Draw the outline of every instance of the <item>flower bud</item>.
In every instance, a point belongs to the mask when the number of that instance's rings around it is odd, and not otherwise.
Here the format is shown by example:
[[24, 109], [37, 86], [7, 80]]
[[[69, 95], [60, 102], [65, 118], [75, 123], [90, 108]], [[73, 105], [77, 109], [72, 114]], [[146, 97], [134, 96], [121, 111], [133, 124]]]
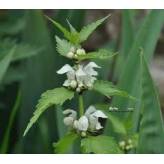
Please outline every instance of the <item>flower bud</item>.
[[74, 57], [74, 53], [72, 52], [68, 52], [66, 56], [69, 58], [73, 58]]
[[126, 144], [125, 141], [121, 141], [120, 140], [119, 145], [123, 150]]
[[75, 47], [71, 47], [70, 52], [75, 53]]
[[132, 144], [132, 140], [130, 139], [129, 138], [127, 142], [129, 143], [127, 144]]
[[125, 148], [126, 150], [130, 150], [132, 147], [129, 145], [128, 144]]
[[86, 137], [86, 132], [82, 131], [81, 134], [82, 137]]
[[72, 117], [65, 117], [63, 121], [66, 126], [72, 126], [73, 124], [74, 118]]
[[74, 80], [72, 80], [70, 84], [70, 87], [74, 89], [77, 87], [77, 82]]
[[81, 90], [78, 86], [78, 88], [76, 88], [76, 92], [79, 92], [77, 93], [81, 92]]
[[74, 54], [74, 57], [76, 60], [78, 56], [76, 55], [78, 54]]
[[86, 53], [84, 49], [79, 49], [76, 51], [77, 55], [85, 55]]

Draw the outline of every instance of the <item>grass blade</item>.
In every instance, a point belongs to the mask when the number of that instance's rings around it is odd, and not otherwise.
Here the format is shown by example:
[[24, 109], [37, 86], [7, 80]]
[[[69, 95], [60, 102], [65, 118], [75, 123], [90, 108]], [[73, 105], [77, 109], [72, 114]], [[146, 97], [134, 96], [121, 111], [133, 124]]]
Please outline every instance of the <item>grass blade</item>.
[[142, 104], [143, 106], [142, 115], [139, 132], [139, 140], [138, 153], [164, 153], [164, 123], [163, 123], [161, 111], [160, 106], [158, 95], [153, 81], [149, 71], [148, 68], [147, 64], [144, 58], [142, 56]]
[[1, 147], [0, 148], [0, 152], [3, 153], [7, 153], [9, 144], [10, 133], [12, 129], [12, 126], [16, 116], [18, 110], [20, 106], [21, 98], [21, 92], [19, 89], [15, 103], [12, 110], [9, 118], [9, 122], [7, 126], [7, 128], [5, 132]]

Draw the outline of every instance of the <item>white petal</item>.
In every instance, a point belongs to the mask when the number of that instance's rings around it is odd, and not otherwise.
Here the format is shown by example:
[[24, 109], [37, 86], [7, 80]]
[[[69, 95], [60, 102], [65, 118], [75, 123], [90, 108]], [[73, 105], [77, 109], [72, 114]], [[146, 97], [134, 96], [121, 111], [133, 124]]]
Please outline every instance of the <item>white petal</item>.
[[94, 117], [101, 118], [107, 118], [107, 117], [102, 111], [98, 110], [96, 112], [92, 114]]
[[93, 116], [94, 115], [90, 115], [89, 118], [89, 130], [94, 132], [96, 130], [96, 126], [98, 122], [98, 118]]
[[97, 122], [96, 126], [96, 130], [99, 130], [103, 128], [99, 122]]
[[63, 111], [64, 116], [65, 115], [70, 114], [76, 111], [72, 110], [73, 109], [67, 109]]
[[70, 80], [75, 80], [75, 71], [74, 70], [72, 71], [67, 72], [67, 78]]
[[73, 127], [78, 130], [78, 123], [79, 125], [78, 120], [75, 120], [73, 124]]
[[85, 76], [86, 74], [83, 70], [82, 66], [80, 66], [78, 70], [76, 72], [76, 76]]
[[65, 80], [63, 84], [63, 86], [67, 87], [70, 86], [71, 81], [69, 80]]
[[73, 126], [74, 118], [72, 117], [65, 117], [63, 121], [66, 126], [71, 126], [69, 127]]
[[56, 72], [59, 74], [63, 74], [71, 71], [74, 71], [72, 67], [68, 64], [65, 65], [60, 69]]
[[63, 112], [64, 115], [69, 115], [69, 117], [73, 117], [71, 118], [76, 119], [77, 113], [77, 112], [71, 109], [68, 109], [64, 111]]
[[96, 108], [93, 106], [89, 106], [85, 113], [86, 116], [88, 116], [93, 113], [96, 112]]
[[70, 87], [75, 89], [77, 86], [77, 82], [74, 80], [73, 79], [70, 83]]
[[84, 79], [83, 82], [84, 80], [84, 85], [88, 87], [89, 88], [93, 86], [94, 82], [96, 79], [96, 78], [88, 75], [83, 78]]
[[92, 68], [100, 68], [97, 64], [93, 62], [89, 62], [84, 68], [84, 70], [87, 74], [91, 75], [96, 76], [98, 75], [97, 71], [96, 71]]
[[89, 125], [88, 120], [86, 116], [82, 116], [82, 118], [81, 116], [78, 122], [78, 130], [81, 131], [87, 131]]
[[102, 68], [99, 66], [94, 62], [90, 62], [85, 66], [86, 70], [88, 67], [95, 68]]

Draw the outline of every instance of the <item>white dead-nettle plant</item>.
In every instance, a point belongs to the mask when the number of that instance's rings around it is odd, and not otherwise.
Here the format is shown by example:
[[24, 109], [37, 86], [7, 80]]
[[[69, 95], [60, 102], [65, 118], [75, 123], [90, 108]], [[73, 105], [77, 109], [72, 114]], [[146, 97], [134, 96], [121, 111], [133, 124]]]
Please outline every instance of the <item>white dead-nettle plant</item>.
[[[83, 99], [84, 93], [88, 91], [90, 92], [95, 91], [109, 98], [110, 96], [117, 95], [126, 97], [130, 97], [127, 93], [116, 88], [111, 82], [100, 80], [98, 80], [98, 73], [96, 69], [101, 67], [91, 60], [94, 59], [100, 60], [104, 59], [106, 60], [116, 54], [108, 50], [102, 49], [92, 52], [88, 52], [82, 48], [81, 43], [85, 41], [97, 27], [105, 21], [109, 16], [101, 19], [82, 28], [79, 33], [68, 21], [70, 28], [70, 32], [64, 27], [57, 22], [48, 17], [48, 18], [64, 35], [66, 39], [61, 39], [56, 36], [57, 47], [57, 52], [64, 57], [66, 57], [74, 63], [72, 65], [64, 63], [64, 65], [57, 72], [59, 75], [66, 74], [67, 78], [62, 85], [62, 87], [54, 88], [56, 89], [49, 90], [42, 94], [41, 98], [39, 101], [33, 116], [30, 121], [24, 133], [24, 136], [38, 119], [43, 112], [51, 106], [55, 105], [62, 106], [66, 100], [72, 100], [74, 96], [78, 96], [79, 107], [75, 111], [70, 108], [63, 111], [64, 120], [63, 121], [65, 126], [68, 127], [68, 133], [60, 140], [54, 146], [57, 153], [67, 152], [69, 146], [73, 145], [74, 141], [77, 139], [79, 139], [81, 143], [81, 150], [85, 153], [96, 153], [97, 149], [93, 145], [100, 144], [102, 150], [106, 152], [111, 152], [110, 146], [116, 147], [112, 150], [116, 153], [120, 152], [119, 146], [117, 144], [116, 140], [115, 140], [109, 136], [102, 135], [104, 126], [103, 120], [110, 119], [110, 114], [101, 107], [97, 107], [90, 104], [89, 108], [85, 110], [84, 108], [85, 102]], [[97, 100], [96, 104], [97, 103], [102, 103]], [[94, 144], [90, 144], [91, 141]], [[108, 144], [109, 148], [106, 148]], [[123, 132], [126, 130], [122, 130]], [[90, 147], [86, 146], [90, 145]]]

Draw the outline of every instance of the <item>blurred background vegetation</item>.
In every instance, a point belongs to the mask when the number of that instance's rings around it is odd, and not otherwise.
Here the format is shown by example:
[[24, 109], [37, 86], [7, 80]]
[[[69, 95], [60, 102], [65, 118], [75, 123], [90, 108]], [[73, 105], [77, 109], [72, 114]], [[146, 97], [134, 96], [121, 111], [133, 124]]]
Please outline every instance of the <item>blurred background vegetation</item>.
[[[121, 71], [127, 59], [127, 55], [135, 39], [136, 34], [142, 25], [143, 21], [150, 11], [148, 10], [0, 10], [0, 149], [1, 153], [53, 153], [52, 144], [64, 135], [65, 129], [62, 122], [61, 106], [57, 106], [58, 110], [50, 109], [42, 116], [36, 125], [31, 130], [27, 136], [23, 138], [23, 133], [34, 110], [41, 93], [47, 90], [61, 85], [63, 81], [63, 77], [57, 75], [56, 70], [69, 61], [58, 54], [55, 49], [56, 45], [54, 37], [56, 35], [62, 36], [60, 32], [44, 17], [44, 13], [59, 22], [63, 25], [68, 26], [66, 20], [67, 18], [78, 31], [84, 25], [103, 17], [111, 13], [112, 15], [89, 39], [83, 46], [87, 51], [91, 51], [101, 47], [104, 47], [113, 51], [118, 51], [120, 54], [110, 61], [107, 60], [98, 63], [104, 67], [100, 72], [101, 77], [117, 83]], [[150, 69], [153, 77], [158, 87], [159, 91], [162, 109], [164, 108], [164, 27], [163, 27], [158, 37], [154, 55], [151, 61]], [[85, 95], [86, 106], [92, 103], [100, 102], [102, 100], [106, 101], [103, 97], [92, 94], [93, 95]], [[71, 105], [76, 109], [77, 105], [76, 103], [71, 102]], [[158, 19], [162, 19], [164, 15], [160, 14]], [[153, 29], [157, 26], [155, 21]], [[149, 51], [152, 48], [146, 47]], [[150, 36], [152, 31], [150, 29]], [[64, 106], [67, 107], [68, 103]], [[149, 28], [145, 30], [149, 31]]]

